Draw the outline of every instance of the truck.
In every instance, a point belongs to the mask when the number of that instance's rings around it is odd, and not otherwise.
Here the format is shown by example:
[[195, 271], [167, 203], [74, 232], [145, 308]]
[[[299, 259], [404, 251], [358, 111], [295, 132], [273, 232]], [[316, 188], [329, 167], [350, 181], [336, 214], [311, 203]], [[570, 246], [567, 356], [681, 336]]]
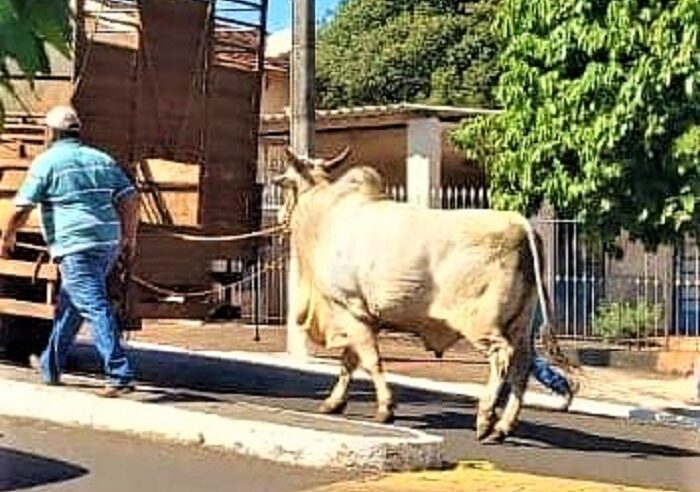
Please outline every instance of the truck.
[[[16, 73], [12, 81], [23, 104], [0, 92], [7, 109], [0, 138], [0, 220], [4, 221], [13, 206], [12, 199], [33, 160], [48, 144], [42, 116], [55, 104], [70, 104], [77, 108], [82, 120], [82, 139], [110, 153], [130, 175], [141, 193], [142, 203], [136, 260], [127, 268], [124, 264], [111, 273], [110, 287], [123, 330], [139, 329], [146, 318], [204, 318], [223, 301], [221, 295], [204, 295], [221, 289], [222, 282], [237, 280], [255, 259], [263, 237], [255, 234], [261, 223], [261, 187], [256, 182], [257, 138], [264, 58], [267, 0], [148, 0], [75, 0], [73, 59], [66, 60], [51, 52], [52, 72], [36, 79], [33, 89]], [[10, 259], [0, 260], [0, 354], [20, 362], [45, 347], [60, 281], [60, 271], [44, 250], [38, 211], [33, 212], [27, 225], [18, 234], [18, 245]]]

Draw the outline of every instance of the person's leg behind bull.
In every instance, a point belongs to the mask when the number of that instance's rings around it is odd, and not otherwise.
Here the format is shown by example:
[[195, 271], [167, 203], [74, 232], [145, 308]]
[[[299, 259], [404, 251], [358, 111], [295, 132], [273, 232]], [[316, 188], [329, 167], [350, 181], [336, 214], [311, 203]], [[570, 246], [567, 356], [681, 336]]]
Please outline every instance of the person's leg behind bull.
[[[578, 384], [574, 381], [569, 379], [562, 371], [558, 369], [545, 357], [538, 354], [536, 348], [536, 341], [539, 334], [538, 327], [542, 326], [542, 319], [541, 308], [538, 304], [532, 321], [533, 325], [530, 331], [531, 337], [529, 341], [530, 363], [529, 374], [533, 376], [540, 384], [555, 394], [564, 398], [564, 402], [560, 408], [563, 411], [568, 411], [574, 397], [578, 391]], [[499, 402], [505, 401], [511, 392], [510, 382], [509, 381], [504, 384], [499, 397]], [[545, 336], [555, 336], [551, 333], [546, 333]], [[549, 326], [545, 329], [551, 329]]]

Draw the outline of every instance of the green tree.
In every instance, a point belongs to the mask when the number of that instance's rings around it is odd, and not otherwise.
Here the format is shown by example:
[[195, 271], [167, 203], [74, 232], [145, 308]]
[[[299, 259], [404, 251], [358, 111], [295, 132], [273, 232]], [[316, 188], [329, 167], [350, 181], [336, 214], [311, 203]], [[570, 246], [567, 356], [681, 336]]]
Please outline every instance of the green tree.
[[546, 200], [561, 214], [582, 219], [590, 236], [602, 239], [604, 246], [612, 247], [622, 228], [649, 247], [673, 242], [684, 232], [697, 233], [700, 222], [700, 61], [700, 0], [502, 0], [496, 20], [498, 37], [504, 43], [501, 62], [503, 70], [495, 95], [503, 113], [468, 123], [456, 133], [456, 139], [469, 155], [485, 162], [496, 207], [532, 213]]
[[[50, 44], [65, 56], [70, 56], [70, 44], [71, 34], [69, 0], [0, 0], [0, 87], [12, 95], [11, 74], [19, 71], [31, 80], [37, 74], [50, 72], [49, 60], [45, 48]], [[3, 120], [4, 107], [0, 99], [0, 128]]]
[[382, 104], [407, 101], [447, 104], [490, 106], [492, 102], [491, 90], [497, 78], [495, 39], [490, 29], [495, 0], [466, 2], [462, 0], [345, 0], [340, 4], [337, 14], [320, 29], [317, 53], [318, 102], [321, 107], [332, 107], [368, 104]]

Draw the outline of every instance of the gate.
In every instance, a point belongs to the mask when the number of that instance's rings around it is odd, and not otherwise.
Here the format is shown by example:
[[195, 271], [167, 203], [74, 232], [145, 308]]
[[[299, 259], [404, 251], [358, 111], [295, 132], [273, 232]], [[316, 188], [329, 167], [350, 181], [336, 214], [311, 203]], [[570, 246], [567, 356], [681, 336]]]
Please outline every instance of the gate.
[[[544, 240], [546, 253], [545, 280], [552, 296], [559, 337], [572, 340], [652, 346], [663, 346], [673, 336], [700, 337], [700, 252], [693, 241], [688, 240], [679, 248], [661, 248], [655, 253], [645, 252], [642, 247], [623, 236], [620, 240], [623, 255], [621, 259], [601, 251], [587, 242], [579, 221], [563, 219], [545, 219], [538, 217], [531, 221]], [[233, 290], [233, 299], [241, 306], [243, 319], [250, 322], [277, 324], [285, 321], [287, 291], [286, 278], [287, 243], [279, 238], [274, 238], [260, 248], [257, 262], [248, 266], [244, 278]], [[486, 190], [473, 187], [435, 189], [431, 193], [442, 209], [488, 208], [489, 196]], [[274, 184], [264, 186], [262, 203], [264, 226], [272, 224], [283, 201], [281, 190]], [[405, 201], [406, 193], [402, 187], [387, 188], [387, 196], [398, 201]]]

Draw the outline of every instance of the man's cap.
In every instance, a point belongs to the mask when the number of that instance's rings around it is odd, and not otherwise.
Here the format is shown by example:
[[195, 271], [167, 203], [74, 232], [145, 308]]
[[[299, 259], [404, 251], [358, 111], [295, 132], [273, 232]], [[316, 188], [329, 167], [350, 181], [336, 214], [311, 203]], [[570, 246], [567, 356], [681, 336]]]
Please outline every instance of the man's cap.
[[54, 106], [46, 115], [45, 120], [45, 124], [50, 128], [63, 131], [75, 130], [79, 130], [81, 126], [80, 120], [75, 109], [69, 106]]

